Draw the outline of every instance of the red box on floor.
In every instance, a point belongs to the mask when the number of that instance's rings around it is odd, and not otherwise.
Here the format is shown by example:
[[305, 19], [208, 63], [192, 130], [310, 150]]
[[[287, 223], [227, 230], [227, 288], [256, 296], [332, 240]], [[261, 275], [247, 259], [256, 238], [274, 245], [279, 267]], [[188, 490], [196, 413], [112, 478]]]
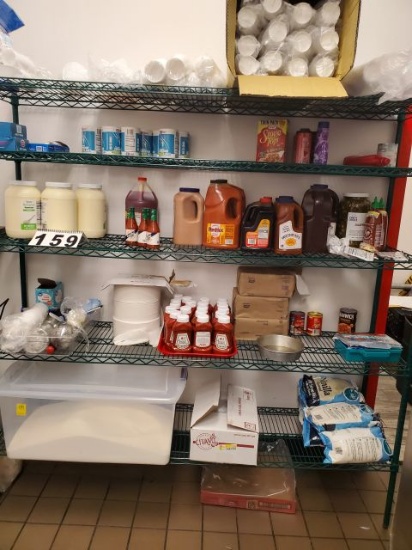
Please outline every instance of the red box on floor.
[[213, 465], [203, 467], [201, 486], [201, 504], [216, 505], [262, 511], [288, 513], [296, 513], [295, 475], [292, 469], [218, 465]]

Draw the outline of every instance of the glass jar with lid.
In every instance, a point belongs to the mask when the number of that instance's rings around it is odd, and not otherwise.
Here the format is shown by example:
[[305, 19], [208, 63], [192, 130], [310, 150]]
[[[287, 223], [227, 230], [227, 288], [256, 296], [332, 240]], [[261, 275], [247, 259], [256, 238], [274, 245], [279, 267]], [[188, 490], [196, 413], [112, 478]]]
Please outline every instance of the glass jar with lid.
[[72, 183], [62, 182], [45, 182], [45, 188], [41, 195], [41, 217], [42, 229], [62, 231], [77, 231], [77, 199], [72, 187]]
[[347, 239], [349, 246], [358, 247], [362, 243], [367, 213], [370, 209], [370, 204], [369, 195], [366, 193], [346, 193], [340, 203], [339, 207], [337, 229], [336, 233], [339, 238]]

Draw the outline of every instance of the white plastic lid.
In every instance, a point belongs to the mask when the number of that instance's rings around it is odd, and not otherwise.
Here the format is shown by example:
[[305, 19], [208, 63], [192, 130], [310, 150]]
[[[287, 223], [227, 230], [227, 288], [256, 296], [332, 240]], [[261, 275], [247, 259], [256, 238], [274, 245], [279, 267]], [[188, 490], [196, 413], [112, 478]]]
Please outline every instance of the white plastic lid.
[[160, 129], [159, 132], [160, 134], [160, 132], [166, 134], [174, 134], [176, 133], [176, 129]]
[[154, 132], [153, 130], [153, 136], [157, 135], [158, 136], [160, 132], [159, 130], [155, 130]]
[[34, 187], [38, 184], [37, 183], [36, 181], [16, 180], [9, 181], [10, 185], [22, 186], [27, 186]]
[[188, 316], [191, 312], [191, 308], [192, 310], [191, 306], [187, 305], [186, 305], [182, 307], [181, 308], [180, 310], [182, 314], [187, 314]]
[[193, 301], [193, 297], [188, 295], [187, 296], [183, 296], [182, 301], [185, 305], [188, 301]]
[[45, 185], [46, 188], [55, 188], [70, 189], [72, 188], [72, 184], [67, 182], [46, 182]]
[[344, 197], [357, 198], [369, 198], [369, 194], [367, 193], [346, 193], [345, 192]]
[[79, 185], [78, 183], [78, 188], [90, 189], [102, 189], [102, 184], [96, 183], [80, 183]]
[[170, 313], [170, 318], [177, 320], [180, 315], [181, 315], [180, 312], [181, 311], [175, 310], [174, 311]]
[[102, 126], [101, 129], [102, 131], [107, 132], [120, 132], [120, 128], [119, 128], [112, 126]]
[[196, 308], [196, 304], [197, 305], [195, 300], [191, 300], [185, 303], [186, 306], [190, 306], [192, 308]]
[[306, 59], [302, 57], [294, 57], [289, 60], [287, 67], [289, 76], [299, 77], [306, 76], [308, 72], [308, 64]]
[[189, 322], [189, 315], [181, 313], [180, 313], [177, 318], [177, 321], [182, 323], [186, 323]]
[[174, 306], [168, 305], [170, 306], [166, 306], [165, 311], [165, 313], [169, 313], [169, 314], [175, 311], [177, 311], [177, 310]]
[[219, 297], [217, 300], [217, 303], [226, 303], [227, 305], [227, 301], [228, 302], [226, 298]]
[[174, 300], [181, 300], [183, 298], [183, 294], [174, 294], [173, 299]]
[[210, 302], [210, 298], [208, 297], [200, 297], [199, 300], [199, 302], [207, 302], [209, 304]]
[[170, 306], [176, 305], [176, 306], [180, 307], [181, 303], [181, 300], [179, 299], [173, 298], [170, 302]]
[[308, 24], [311, 20], [315, 12], [312, 7], [307, 2], [301, 2], [294, 6], [292, 13], [293, 19], [299, 24], [303, 26]]
[[279, 44], [284, 41], [288, 33], [288, 28], [287, 24], [283, 21], [274, 19], [269, 25], [267, 29], [267, 33], [270, 40], [274, 42]]

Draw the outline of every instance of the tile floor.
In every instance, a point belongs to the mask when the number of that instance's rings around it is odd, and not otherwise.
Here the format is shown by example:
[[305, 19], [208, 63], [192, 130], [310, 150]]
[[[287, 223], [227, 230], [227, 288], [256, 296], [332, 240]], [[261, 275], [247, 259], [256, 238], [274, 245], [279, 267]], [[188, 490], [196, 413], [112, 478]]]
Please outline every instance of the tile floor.
[[383, 550], [388, 548], [389, 532], [381, 528], [388, 474], [377, 472], [323, 472], [297, 471], [298, 509], [295, 515], [251, 511], [200, 505], [199, 500], [200, 468], [195, 466], [176, 466], [154, 467], [119, 465], [100, 465], [27, 461], [21, 475], [6, 493], [0, 497], [0, 550], [277, 550]]

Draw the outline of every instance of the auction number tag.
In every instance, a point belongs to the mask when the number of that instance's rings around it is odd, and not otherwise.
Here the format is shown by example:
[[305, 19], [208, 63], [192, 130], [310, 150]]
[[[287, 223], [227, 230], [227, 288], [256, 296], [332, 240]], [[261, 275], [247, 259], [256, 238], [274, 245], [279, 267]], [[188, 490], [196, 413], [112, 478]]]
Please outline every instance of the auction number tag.
[[81, 241], [83, 236], [83, 232], [70, 232], [47, 230], [38, 230], [29, 242], [29, 246], [37, 246], [69, 248], [77, 248]]

